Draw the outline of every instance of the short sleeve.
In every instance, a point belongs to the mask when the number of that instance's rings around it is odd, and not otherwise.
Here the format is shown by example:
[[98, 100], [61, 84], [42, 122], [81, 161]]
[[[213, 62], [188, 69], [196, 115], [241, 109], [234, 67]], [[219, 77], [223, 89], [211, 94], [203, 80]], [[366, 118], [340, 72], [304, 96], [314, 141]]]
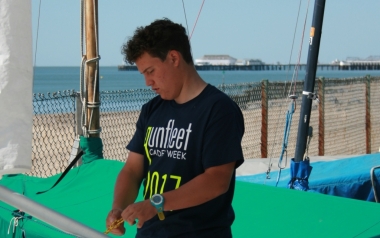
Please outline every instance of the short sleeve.
[[202, 155], [203, 153], [203, 164], [204, 168], [220, 165], [236, 161], [236, 168], [242, 164], [244, 160], [241, 144], [244, 131], [244, 119], [239, 107], [231, 100], [223, 100], [214, 106], [212, 116], [210, 120], [205, 134]]
[[143, 148], [144, 142], [144, 116], [145, 114], [143, 109], [145, 108], [143, 107], [139, 116], [138, 120], [136, 124], [136, 129], [134, 134], [131, 140], [126, 147], [129, 150], [140, 154], [144, 154], [144, 146]]

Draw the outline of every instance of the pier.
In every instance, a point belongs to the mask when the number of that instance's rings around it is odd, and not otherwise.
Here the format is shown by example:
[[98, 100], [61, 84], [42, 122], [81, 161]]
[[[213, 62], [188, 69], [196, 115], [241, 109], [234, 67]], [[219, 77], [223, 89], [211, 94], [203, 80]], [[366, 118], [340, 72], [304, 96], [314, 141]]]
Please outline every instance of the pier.
[[[262, 64], [260, 65], [195, 65], [196, 70], [201, 71], [261, 71], [269, 71], [294, 70], [297, 65], [295, 64]], [[317, 64], [317, 70], [380, 70], [380, 62], [352, 63], [352, 61], [349, 65], [329, 64]], [[117, 70], [124, 71], [137, 71], [137, 67], [134, 65], [119, 65]], [[306, 70], [306, 63], [298, 65], [299, 70]]]

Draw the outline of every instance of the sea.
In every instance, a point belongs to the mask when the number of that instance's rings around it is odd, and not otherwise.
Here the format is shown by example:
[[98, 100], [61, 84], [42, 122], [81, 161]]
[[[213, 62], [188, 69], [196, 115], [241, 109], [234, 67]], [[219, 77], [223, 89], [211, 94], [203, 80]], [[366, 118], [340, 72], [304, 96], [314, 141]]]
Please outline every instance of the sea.
[[[80, 67], [34, 67], [33, 93], [47, 94], [48, 92], [52, 93], [60, 91], [70, 90], [79, 91], [80, 87]], [[217, 86], [224, 84], [234, 84], [259, 82], [267, 78], [270, 82], [287, 81], [291, 81], [295, 72], [286, 70], [273, 70], [271, 71], [199, 71], [200, 76], [208, 83]], [[122, 71], [118, 70], [117, 66], [104, 66], [99, 68], [99, 91], [113, 91], [137, 89], [143, 89], [148, 88], [142, 75], [137, 71]], [[346, 78], [361, 77], [368, 75], [375, 76], [380, 76], [380, 70], [360, 70], [352, 71], [330, 70], [318, 70], [315, 77], [336, 78], [342, 79]], [[293, 79], [302, 82], [305, 78], [306, 71], [299, 71], [296, 78]]]

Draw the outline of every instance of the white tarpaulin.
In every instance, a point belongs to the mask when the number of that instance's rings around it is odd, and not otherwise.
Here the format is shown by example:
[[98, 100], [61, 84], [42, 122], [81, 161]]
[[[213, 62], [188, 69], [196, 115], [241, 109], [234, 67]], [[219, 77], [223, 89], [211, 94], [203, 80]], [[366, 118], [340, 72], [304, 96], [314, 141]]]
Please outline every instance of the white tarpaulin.
[[33, 112], [32, 99], [33, 77], [32, 40], [31, 0], [0, 0], [0, 176], [3, 174], [11, 174], [28, 172], [31, 168], [32, 146], [32, 124]]

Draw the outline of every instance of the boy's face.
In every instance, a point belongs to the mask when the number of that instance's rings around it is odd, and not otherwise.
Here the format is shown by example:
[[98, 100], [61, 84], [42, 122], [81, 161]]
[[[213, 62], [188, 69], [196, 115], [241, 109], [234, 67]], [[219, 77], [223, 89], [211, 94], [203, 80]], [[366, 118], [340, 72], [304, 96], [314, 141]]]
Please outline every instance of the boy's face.
[[178, 67], [178, 52], [174, 51], [170, 51], [164, 61], [156, 57], [153, 57], [147, 53], [145, 53], [139, 58], [135, 62], [140, 73], [144, 75], [145, 81], [147, 86], [151, 87], [151, 89], [161, 96], [162, 99], [167, 100], [174, 100], [179, 97], [183, 85], [180, 78], [176, 74]]

